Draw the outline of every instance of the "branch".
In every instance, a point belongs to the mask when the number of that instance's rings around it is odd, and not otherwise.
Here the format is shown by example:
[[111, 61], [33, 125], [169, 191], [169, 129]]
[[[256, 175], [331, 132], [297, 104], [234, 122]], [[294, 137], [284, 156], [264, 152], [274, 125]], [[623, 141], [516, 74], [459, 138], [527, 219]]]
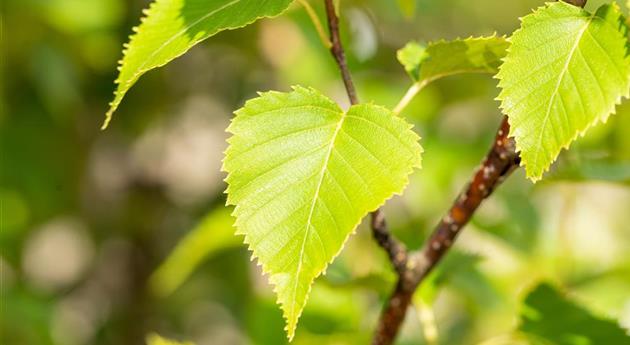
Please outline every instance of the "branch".
[[342, 79], [351, 104], [357, 104], [359, 103], [356, 92], [346, 61], [344, 49], [340, 39], [339, 28], [339, 19], [336, 14], [335, 7], [332, 0], [325, 0], [326, 12], [330, 34], [330, 40], [332, 43], [330, 50], [340, 70]]
[[387, 253], [391, 263], [399, 275], [402, 275], [406, 271], [408, 263], [408, 253], [406, 247], [390, 233], [383, 214], [382, 210], [378, 209], [372, 213], [371, 226], [373, 237], [376, 241]]
[[[385, 217], [381, 209], [378, 209], [371, 214], [371, 226], [373, 237], [382, 248], [386, 251], [393, 266], [400, 275], [406, 270], [408, 253], [406, 247], [391, 235], [386, 224]], [[332, 44], [330, 51], [336, 62], [339, 68], [341, 75], [349, 100], [352, 105], [359, 103], [355, 88], [348, 68], [344, 50], [340, 37], [339, 30], [339, 20], [332, 0], [325, 0], [326, 13], [330, 34], [330, 40]]]
[[[451, 207], [446, 216], [442, 218], [430, 237], [420, 251], [410, 253], [405, 270], [400, 274], [396, 287], [381, 314], [372, 345], [387, 345], [392, 344], [404, 319], [407, 309], [411, 302], [413, 294], [419, 285], [438, 263], [453, 244], [458, 234], [471, 218], [478, 207], [520, 164], [520, 158], [515, 149], [514, 139], [508, 137], [510, 129], [507, 117], [504, 117], [491, 148], [470, 182]], [[562, 0], [568, 3], [581, 7], [585, 6], [587, 0]]]
[[306, 12], [314, 26], [323, 45], [328, 49], [332, 47], [332, 44], [327, 36], [323, 27], [316, 12], [309, 3], [308, 0], [297, 0], [304, 8]]
[[470, 219], [483, 200], [488, 197], [503, 180], [514, 170], [518, 167], [520, 160], [516, 152], [513, 139], [508, 138], [509, 128], [507, 117], [504, 118], [496, 136], [492, 147], [466, 188], [458, 196], [445, 217], [443, 217], [421, 250], [410, 254], [405, 271], [400, 275], [395, 289], [382, 312], [373, 342], [374, 345], [392, 344], [403, 321], [414, 292], [418, 286], [437, 264], [453, 244], [460, 231]]

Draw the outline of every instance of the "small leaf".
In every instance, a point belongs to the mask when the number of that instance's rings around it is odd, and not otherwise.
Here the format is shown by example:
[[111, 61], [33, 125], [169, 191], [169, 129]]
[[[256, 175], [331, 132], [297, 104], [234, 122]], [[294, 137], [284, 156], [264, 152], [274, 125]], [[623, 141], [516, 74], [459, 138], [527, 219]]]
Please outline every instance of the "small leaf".
[[130, 41], [125, 47], [119, 69], [120, 73], [116, 81], [118, 85], [103, 125], [103, 129], [107, 127], [112, 115], [119, 105], [126, 93], [143, 74], [150, 70], [164, 65], [183, 54], [195, 45], [221, 31], [245, 26], [260, 18], [274, 16], [280, 13], [288, 7], [292, 0], [155, 0], [145, 14], [140, 25], [134, 29], [135, 34], [130, 37]]
[[594, 15], [582, 9], [562, 2], [548, 4], [522, 19], [522, 27], [510, 38], [511, 44], [508, 54], [497, 75], [501, 91], [498, 97], [511, 125], [511, 134], [514, 138], [528, 177], [534, 181], [539, 180], [561, 151], [590, 127], [601, 121], [605, 121], [623, 97], [627, 97], [630, 85], [630, 60], [628, 56], [626, 33], [627, 29], [618, 7], [615, 3], [601, 6]]
[[430, 43], [425, 47], [415, 42], [411, 42], [397, 52], [398, 59], [413, 80], [420, 83], [427, 84], [435, 80], [451, 75], [463, 73], [496, 73], [509, 44], [504, 37], [491, 36], [484, 37], [461, 39], [450, 41], [440, 41]]
[[313, 280], [322, 273], [339, 252], [350, 234], [368, 212], [376, 209], [394, 194], [402, 192], [414, 167], [420, 167], [422, 150], [410, 125], [384, 108], [369, 104], [353, 106], [345, 113], [337, 104], [313, 89], [295, 87], [291, 93], [267, 92], [247, 102], [243, 108], [235, 112], [236, 116], [227, 130], [232, 133], [223, 168], [228, 174], [228, 204], [236, 205], [233, 214], [236, 218], [237, 233], [242, 234], [273, 284], [287, 324], [288, 339], [293, 337], [298, 319], [306, 302]]
[[521, 324], [519, 328], [526, 335], [546, 341], [547, 344], [560, 345], [591, 344], [630, 344], [630, 337], [614, 321], [598, 318], [583, 308], [573, 303], [551, 286], [547, 284], [540, 284], [525, 299], [521, 314]]
[[418, 81], [420, 78], [420, 67], [429, 57], [425, 46], [413, 41], [408, 43], [402, 48], [397, 51], [397, 58], [406, 71], [409, 75], [414, 81]]

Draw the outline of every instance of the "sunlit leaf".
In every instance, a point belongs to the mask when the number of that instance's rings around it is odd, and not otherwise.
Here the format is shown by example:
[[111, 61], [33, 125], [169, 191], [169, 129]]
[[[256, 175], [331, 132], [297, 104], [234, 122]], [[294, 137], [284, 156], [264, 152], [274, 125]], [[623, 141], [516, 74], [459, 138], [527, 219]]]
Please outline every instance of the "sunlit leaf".
[[603, 6], [592, 14], [578, 7], [557, 1], [541, 8], [522, 19], [522, 27], [510, 38], [511, 44], [508, 54], [497, 76], [500, 80], [499, 86], [502, 90], [498, 98], [501, 102], [501, 108], [508, 115], [511, 127], [511, 134], [514, 138], [528, 177], [534, 181], [538, 180], [554, 161], [563, 148], [567, 148], [579, 135], [583, 135], [588, 128], [601, 121], [605, 121], [623, 97], [628, 95], [630, 78], [630, 60], [628, 56], [626, 33], [627, 29], [618, 7], [615, 3]]
[[143, 74], [150, 70], [164, 65], [183, 54], [199, 42], [208, 38], [221, 31], [245, 26], [260, 18], [279, 15], [293, 0], [155, 0], [146, 12], [141, 24], [134, 29], [135, 34], [131, 36], [130, 41], [124, 50], [124, 56], [120, 64], [120, 71], [117, 81], [117, 88], [114, 94], [114, 99], [110, 105], [103, 128], [107, 127], [112, 115], [117, 108], [127, 92], [139, 78]]
[[505, 56], [508, 43], [504, 37], [491, 36], [487, 37], [460, 39], [449, 41], [441, 41], [429, 43], [426, 47], [415, 42], [411, 42], [397, 52], [397, 58], [414, 81], [427, 84], [437, 79], [456, 74], [465, 73], [496, 73], [503, 57]]
[[239, 111], [227, 131], [232, 133], [223, 168], [228, 174], [228, 204], [236, 205], [234, 212], [238, 234], [242, 234], [273, 284], [287, 322], [286, 328], [289, 338], [293, 337], [297, 321], [306, 302], [312, 282], [338, 254], [347, 238], [366, 214], [380, 206], [393, 194], [402, 192], [414, 167], [420, 167], [422, 149], [418, 143], [419, 138], [404, 120], [395, 116], [387, 109], [369, 104], [352, 106], [346, 113], [332, 101], [313, 89], [295, 87], [291, 93], [268, 92], [250, 101]]
[[405, 69], [405, 70], [414, 81], [418, 81], [420, 77], [420, 67], [422, 63], [429, 58], [426, 47], [420, 43], [412, 41], [408, 43], [402, 48], [397, 51], [397, 59]]
[[522, 309], [520, 330], [530, 336], [544, 340], [546, 344], [559, 345], [600, 344], [630, 344], [630, 336], [613, 321], [600, 318], [593, 315], [588, 311], [569, 300], [550, 285], [541, 284], [532, 291], [526, 298]]
[[171, 253], [152, 275], [149, 282], [151, 289], [155, 295], [162, 297], [166, 296], [170, 294], [179, 287], [202, 262], [211, 255], [223, 249], [239, 246], [240, 242], [234, 235], [233, 220], [228, 211], [223, 208], [219, 208], [210, 213], [178, 243]]

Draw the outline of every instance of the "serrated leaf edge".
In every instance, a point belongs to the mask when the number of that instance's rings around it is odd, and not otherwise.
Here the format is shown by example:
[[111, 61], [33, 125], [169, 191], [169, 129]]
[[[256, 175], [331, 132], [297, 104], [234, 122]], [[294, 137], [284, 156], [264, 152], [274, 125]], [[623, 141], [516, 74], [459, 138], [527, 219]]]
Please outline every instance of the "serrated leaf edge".
[[[234, 225], [236, 229], [235, 235], [242, 235], [244, 238], [243, 242], [247, 245], [248, 249], [252, 254], [249, 261], [256, 261], [256, 265], [262, 268], [263, 275], [267, 276], [269, 282], [272, 286], [272, 290], [276, 296], [276, 303], [283, 312], [283, 317], [286, 321], [284, 330], [286, 331], [289, 341], [292, 341], [298, 321], [309, 299], [313, 284], [316, 279], [323, 274], [325, 274], [328, 267], [338, 256], [344, 248], [345, 244], [352, 235], [356, 233], [356, 230], [362, 221], [364, 216], [355, 223], [352, 231], [347, 234], [343, 241], [344, 244], [339, 249], [326, 264], [323, 270], [316, 275], [311, 281], [308, 287], [303, 305], [295, 317], [295, 323], [292, 330], [290, 327], [288, 318], [284, 311], [283, 306], [279, 299], [278, 285], [272, 280], [273, 274], [266, 264], [260, 261], [256, 249], [251, 246], [248, 234], [241, 231], [236, 221]], [[413, 172], [415, 168], [421, 169], [422, 165], [421, 154], [425, 151], [419, 144], [419, 157], [406, 173], [404, 183], [399, 191], [395, 191], [390, 197], [386, 199], [378, 206], [368, 211], [366, 215], [375, 211], [395, 196], [400, 196], [407, 187], [410, 181], [409, 177]], [[346, 112], [339, 108], [345, 115], [354, 107], [369, 105], [380, 108], [391, 114], [392, 118], [397, 118], [390, 109], [371, 103], [352, 105]], [[321, 93], [313, 88], [307, 88], [297, 85], [290, 87], [294, 92], [302, 90], [309, 92]], [[243, 108], [250, 102], [270, 94], [279, 93], [284, 93], [277, 91], [268, 91], [264, 92], [258, 92], [259, 97], [247, 101]], [[421, 137], [413, 130], [414, 126], [399, 118], [403, 122], [407, 124], [407, 128], [412, 131], [418, 143]], [[235, 205], [234, 209], [231, 214], [234, 218], [238, 206], [230, 203], [225, 205]], [[226, 132], [235, 135], [227, 127]], [[225, 169], [222, 165], [221, 171], [228, 173]], [[224, 153], [223, 163], [227, 157]], [[334, 144], [334, 138], [330, 144]], [[234, 112], [236, 114], [240, 109]], [[339, 124], [343, 124], [342, 120]], [[223, 192], [227, 194], [227, 190]], [[227, 176], [224, 180], [226, 182]]]
[[[149, 68], [144, 68], [146, 61], [141, 66], [135, 74], [124, 83], [124, 91], [119, 91], [118, 86], [123, 85], [119, 75], [114, 82], [117, 88], [114, 91], [114, 98], [109, 104], [109, 108], [105, 115], [105, 119], [100, 130], [106, 130], [113, 117], [114, 112], [117, 110], [124, 97], [132, 86], [138, 81], [141, 76], [150, 71], [164, 66], [188, 52], [196, 44], [209, 38], [222, 31], [235, 30], [249, 25], [263, 18], [271, 18], [282, 15], [289, 7], [289, 6], [275, 15], [264, 15], [253, 18], [252, 20], [242, 25], [236, 26], [231, 26], [216, 30], [208, 35], [207, 37], [196, 39], [189, 48], [180, 53], [175, 55], [172, 59]], [[143, 17], [140, 18], [140, 23], [132, 28], [133, 33], [129, 37], [128, 42], [123, 43], [122, 58], [117, 61], [117, 71], [121, 71], [130, 46], [140, 32], [142, 24], [157, 10], [159, 0], [155, 0], [150, 4], [148, 8], [142, 10]], [[173, 40], [211, 16], [225, 9], [234, 5], [243, 0], [233, 0], [229, 2], [203, 16], [173, 36], [157, 50], [153, 52], [153, 56]]]
[[[561, 144], [561, 150], [567, 150], [574, 141], [580, 137], [583, 137], [589, 129], [601, 123], [605, 123], [610, 116], [616, 114], [616, 108], [624, 98], [630, 98], [630, 89], [627, 89], [626, 93], [619, 96], [606, 112], [606, 115], [598, 117], [594, 122], [588, 124], [585, 128], [580, 130], [566, 142]], [[549, 165], [541, 171], [539, 175], [532, 175], [527, 169], [527, 165], [525, 161], [521, 159], [521, 164], [525, 169], [527, 177], [534, 183], [540, 181], [545, 173], [549, 171], [554, 162], [558, 159], [559, 154], [554, 157]], [[502, 63], [497, 74], [493, 75], [495, 79], [499, 80], [499, 88], [502, 80], [499, 75], [503, 66], [508, 59], [512, 48], [511, 36], [506, 39], [510, 44], [507, 49], [507, 53], [505, 57], [501, 59]], [[535, 14], [539, 11], [554, 5], [563, 6], [573, 6], [560, 1], [558, 2], [546, 2], [544, 5], [532, 10], [529, 15]], [[515, 139], [516, 153], [521, 152], [522, 148], [520, 144], [516, 139], [515, 134], [515, 127], [510, 125], [510, 131], [508, 136]], [[611, 6], [615, 8], [621, 19], [623, 17], [619, 7], [614, 1], [610, 4], [603, 4], [602, 6]], [[588, 24], [585, 26], [586, 30], [596, 15], [597, 11], [591, 13], [581, 8], [581, 10], [591, 15]], [[500, 102], [500, 109], [504, 111], [502, 92], [494, 99]], [[522, 26], [513, 33], [513, 35], [523, 30]], [[526, 16], [523, 16], [518, 18], [521, 23]], [[511, 125], [511, 117], [507, 115], [508, 121]], [[626, 54], [626, 60], [630, 61], [630, 56]], [[579, 45], [581, 37], [575, 42]], [[622, 21], [624, 25], [628, 24]]]
[[[443, 39], [426, 43], [425, 46], [427, 51], [431, 48], [444, 44], [449, 44], [457, 42], [468, 42], [478, 40], [489, 41], [493, 39], [503, 39], [509, 44], [509, 37], [506, 35], [500, 35], [495, 31], [492, 35], [486, 36], [474, 36], [472, 35], [466, 38], [457, 37], [451, 40]], [[489, 74], [493, 72], [481, 71], [477, 69], [459, 69], [447, 73], [437, 74], [430, 78], [421, 79], [423, 78], [416, 79], [409, 75], [409, 76], [415, 84], [419, 85], [420, 90], [435, 81], [447, 77], [459, 74]], [[421, 45], [425, 44], [418, 41], [411, 41], [407, 43], [415, 42]], [[400, 63], [406, 74], [408, 74], [403, 65]], [[397, 50], [397, 53], [405, 48], [403, 47]], [[503, 58], [501, 58], [496, 61], [503, 62]], [[421, 68], [419, 72], [421, 73]]]

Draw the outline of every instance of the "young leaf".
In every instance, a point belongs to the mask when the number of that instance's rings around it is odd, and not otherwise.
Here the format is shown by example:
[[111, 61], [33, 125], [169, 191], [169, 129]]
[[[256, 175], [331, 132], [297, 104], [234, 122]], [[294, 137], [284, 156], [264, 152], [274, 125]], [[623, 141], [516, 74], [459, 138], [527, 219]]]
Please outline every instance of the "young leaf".
[[514, 138], [528, 177], [534, 181], [539, 180], [563, 148], [568, 148], [571, 142], [597, 122], [606, 120], [623, 96], [627, 97], [630, 85], [630, 60], [628, 56], [626, 33], [627, 29], [618, 7], [615, 3], [601, 6], [594, 15], [582, 9], [562, 2], [548, 4], [522, 19], [522, 27], [513, 34], [508, 54], [498, 73], [501, 107], [510, 120], [511, 134]]
[[430, 43], [425, 47], [415, 42], [411, 42], [397, 52], [398, 59], [413, 80], [418, 83], [427, 84], [439, 78], [461, 73], [496, 73], [509, 44], [504, 37], [491, 36], [487, 37], [460, 39], [449, 41], [441, 41]]
[[134, 28], [135, 34], [131, 36], [130, 41], [125, 47], [119, 69], [119, 76], [116, 81], [117, 87], [112, 101], [102, 128], [106, 128], [112, 116], [126, 93], [139, 78], [143, 74], [150, 70], [164, 65], [183, 54], [196, 44], [205, 39], [221, 31], [245, 26], [260, 18], [279, 15], [293, 0], [156, 0], [145, 13], [141, 23], [138, 27]]
[[338, 253], [348, 237], [367, 213], [376, 209], [394, 194], [402, 192], [414, 167], [420, 167], [422, 150], [410, 125], [384, 108], [370, 104], [354, 105], [346, 113], [335, 103], [315, 90], [296, 86], [291, 93], [267, 92], [247, 102], [243, 108], [235, 112], [236, 116], [227, 130], [232, 133], [223, 168], [228, 173], [227, 204], [236, 205], [233, 214], [236, 218], [237, 233], [245, 235], [245, 240], [270, 278], [287, 322], [288, 338], [293, 337], [297, 321], [306, 302], [312, 281], [321, 274]]
[[521, 314], [521, 323], [519, 330], [529, 336], [543, 340], [548, 344], [559, 345], [588, 344], [630, 344], [630, 337], [613, 321], [599, 318], [572, 302], [551, 286], [547, 284], [540, 284], [525, 299]]
[[410, 77], [416, 82], [420, 79], [420, 68], [421, 64], [425, 62], [429, 57], [426, 47], [418, 42], [413, 41], [408, 43], [402, 48], [397, 51], [397, 58], [399, 62], [404, 68]]

